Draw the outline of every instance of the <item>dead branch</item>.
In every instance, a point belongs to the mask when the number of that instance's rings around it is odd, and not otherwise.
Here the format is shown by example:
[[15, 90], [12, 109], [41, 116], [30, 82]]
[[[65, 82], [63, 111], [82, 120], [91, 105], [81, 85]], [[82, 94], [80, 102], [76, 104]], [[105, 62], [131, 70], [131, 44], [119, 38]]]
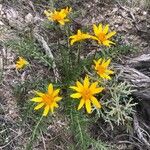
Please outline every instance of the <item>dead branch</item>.
[[56, 65], [53, 54], [52, 54], [51, 50], [48, 45], [47, 43], [41, 35], [36, 32], [33, 33], [35, 34], [33, 34], [36, 40], [41, 44], [42, 44], [43, 48], [45, 51], [45, 52], [49, 57], [52, 61], [53, 62], [52, 65], [53, 70], [55, 77], [55, 81], [59, 81], [57, 80], [60, 79], [60, 78], [57, 67], [56, 66]]
[[140, 72], [137, 70], [128, 66], [116, 65], [115, 64], [115, 68], [120, 71], [122, 72], [120, 78], [122, 80], [127, 81], [131, 83], [139, 90], [145, 88], [143, 89], [148, 88], [150, 87], [150, 77], [147, 76], [141, 72]]
[[142, 67], [150, 68], [150, 54], [144, 54], [139, 57], [134, 58], [128, 61], [127, 64], [135, 68], [144, 68]]
[[145, 137], [144, 136], [145, 133], [147, 132], [142, 132], [145, 130], [140, 127], [136, 114], [135, 116], [134, 114], [134, 130], [136, 133], [138, 137], [142, 142], [143, 140], [143, 143], [147, 146], [148, 150], [150, 148], [150, 144], [148, 140], [146, 140], [149, 139], [150, 139], [150, 138], [149, 134], [146, 134], [145, 136], [147, 136], [147, 139]]
[[115, 67], [117, 71], [121, 72], [120, 77], [119, 79], [122, 81], [126, 81], [132, 84], [136, 90], [136, 91], [133, 92], [132, 95], [133, 96], [135, 100], [139, 105], [142, 109], [140, 110], [142, 111], [144, 116], [146, 120], [146, 121], [150, 121], [150, 85], [150, 54], [146, 54], [139, 57], [128, 60], [127, 61], [127, 65], [123, 66], [123, 65], [114, 64]]

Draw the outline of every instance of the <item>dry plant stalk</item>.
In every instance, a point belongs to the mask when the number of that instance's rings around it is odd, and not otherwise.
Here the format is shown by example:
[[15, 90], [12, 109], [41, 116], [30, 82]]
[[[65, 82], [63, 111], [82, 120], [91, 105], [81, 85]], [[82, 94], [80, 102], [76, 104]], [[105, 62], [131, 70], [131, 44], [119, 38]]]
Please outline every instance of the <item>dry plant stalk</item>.
[[56, 63], [55, 63], [53, 54], [52, 54], [51, 50], [48, 45], [46, 41], [45, 41], [43, 37], [36, 32], [34, 32], [34, 36], [37, 41], [41, 44], [42, 44], [43, 48], [44, 49], [46, 54], [51, 58], [52, 62], [52, 66], [55, 77], [55, 81], [57, 82], [60, 78], [57, 67], [56, 68]]

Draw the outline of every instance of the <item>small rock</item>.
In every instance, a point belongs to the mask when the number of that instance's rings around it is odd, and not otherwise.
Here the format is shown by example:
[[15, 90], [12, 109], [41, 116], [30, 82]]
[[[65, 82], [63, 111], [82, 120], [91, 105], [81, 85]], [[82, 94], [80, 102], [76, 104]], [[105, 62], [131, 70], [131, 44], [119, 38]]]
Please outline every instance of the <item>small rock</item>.
[[32, 23], [33, 21], [33, 17], [31, 13], [28, 13], [25, 17], [25, 22], [28, 23]]
[[117, 12], [118, 10], [118, 8], [113, 8], [112, 12]]
[[2, 10], [0, 13], [2, 15], [4, 15], [4, 12]]
[[16, 11], [12, 8], [8, 9], [6, 12], [6, 16], [8, 20], [17, 19], [18, 17], [18, 12]]
[[2, 4], [0, 4], [0, 11], [2, 11]]
[[0, 56], [0, 70], [4, 69], [3, 68], [3, 60]]
[[0, 22], [0, 26], [3, 26], [4, 24], [1, 20]]
[[147, 12], [145, 11], [143, 11], [143, 15], [147, 15]]
[[114, 26], [117, 28], [120, 26], [117, 24]]

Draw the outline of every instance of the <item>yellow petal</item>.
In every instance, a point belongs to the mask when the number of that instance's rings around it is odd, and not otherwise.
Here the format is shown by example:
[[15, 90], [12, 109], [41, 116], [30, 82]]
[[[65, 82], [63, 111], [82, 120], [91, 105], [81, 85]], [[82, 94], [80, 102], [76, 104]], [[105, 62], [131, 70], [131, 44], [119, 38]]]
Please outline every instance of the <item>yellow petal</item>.
[[107, 68], [111, 61], [111, 59], [109, 59], [105, 62], [104, 62], [103, 66]]
[[91, 104], [90, 100], [86, 100], [85, 104], [87, 112], [90, 113], [91, 113]]
[[117, 33], [114, 31], [112, 32], [111, 32], [106, 35], [106, 39], [108, 39], [115, 35]]
[[110, 44], [116, 44], [113, 42], [108, 40], [104, 40], [106, 41], [103, 41], [103, 45], [110, 47]]
[[82, 34], [82, 38], [85, 39], [91, 38], [91, 35], [87, 34]]
[[81, 89], [75, 86], [70, 86], [70, 88], [78, 92], [82, 91], [81, 90]]
[[50, 105], [51, 113], [54, 113], [54, 106], [52, 105], [51, 107]]
[[114, 74], [114, 71], [110, 70], [106, 70], [105, 72], [109, 74]]
[[37, 105], [34, 109], [35, 110], [37, 110], [43, 107], [44, 105], [44, 103], [41, 103]]
[[60, 20], [62, 21], [58, 21], [61, 25], [65, 25], [65, 24], [64, 20]]
[[84, 84], [83, 82], [84, 86], [84, 88], [88, 88], [90, 83], [89, 84], [89, 79], [87, 75], [84, 80]]
[[32, 98], [31, 101], [36, 102], [42, 102], [43, 99], [40, 97], [34, 97], [36, 98]]
[[27, 65], [28, 63], [23, 57], [19, 57], [19, 63], [22, 64]]
[[54, 103], [54, 107], [58, 108], [60, 106], [56, 103]]
[[53, 92], [53, 85], [51, 84], [49, 84], [48, 89], [48, 93], [51, 95]]
[[103, 58], [101, 58], [96, 61], [95, 59], [94, 62], [96, 64], [100, 64], [100, 63], [102, 59]]
[[77, 40], [76, 39], [72, 39], [70, 43], [72, 46]]
[[47, 17], [51, 15], [50, 14], [48, 11], [44, 10], [44, 13]]
[[102, 66], [104, 66], [105, 62], [105, 58], [104, 57], [101, 63]]
[[100, 32], [104, 32], [102, 30], [102, 24], [99, 24], [98, 29], [100, 34]]
[[78, 107], [78, 110], [82, 108], [85, 102], [84, 99], [81, 99]]
[[105, 34], [107, 34], [109, 29], [109, 25], [108, 24], [104, 27], [103, 32]]
[[105, 88], [102, 87], [98, 87], [100, 88], [96, 88], [91, 91], [93, 94], [97, 94], [101, 92], [103, 92], [101, 91]]
[[69, 22], [71, 20], [67, 19], [64, 19], [64, 22]]
[[56, 97], [55, 96], [54, 101], [56, 101], [56, 102], [61, 100], [63, 98], [61, 97]]
[[106, 74], [103, 74], [99, 76], [103, 77], [102, 78], [110, 80], [112, 78], [110, 76]]
[[94, 40], [98, 40], [96, 41], [100, 40], [95, 36], [88, 35], [90, 36], [88, 37]]
[[49, 112], [49, 110], [50, 108], [48, 104], [44, 109], [43, 116], [47, 116]]
[[77, 35], [81, 35], [82, 34], [80, 29], [79, 31], [78, 29], [77, 34]]
[[19, 57], [18, 61], [16, 63], [16, 69], [21, 69], [25, 67], [25, 66], [29, 64], [23, 57]]
[[71, 39], [72, 39], [76, 37], [76, 35], [73, 35], [68, 38]]
[[95, 107], [100, 108], [101, 108], [101, 106], [97, 99], [93, 96], [92, 95], [91, 100]]
[[94, 60], [95, 65], [94, 69], [95, 67], [95, 70], [99, 70], [98, 69], [102, 60], [101, 57], [100, 59], [96, 60], [98, 61]]
[[95, 82], [91, 84], [90, 89], [91, 91], [95, 90], [95, 89], [98, 84], [98, 82]]
[[79, 93], [74, 93], [76, 94], [71, 94], [70, 97], [75, 98], [80, 98], [81, 96], [81, 94]]
[[76, 83], [77, 86], [80, 90], [83, 89], [83, 85], [78, 81]]
[[54, 89], [53, 96], [53, 97], [57, 96], [59, 94], [60, 90], [61, 89], [56, 89], [55, 91]]
[[103, 44], [102, 43], [100, 39], [97, 39], [99, 45]]
[[[93, 25], [93, 30], [95, 35], [98, 36], [99, 32], [100, 32], [98, 28], [94, 23]], [[95, 38], [93, 37], [92, 37], [93, 39]]]
[[43, 97], [45, 94], [41, 92], [35, 91], [35, 92], [38, 96]]
[[51, 21], [53, 21], [53, 19], [49, 16], [48, 15], [48, 20]]
[[16, 64], [16, 69], [20, 69], [24, 67], [23, 66], [19, 64]]

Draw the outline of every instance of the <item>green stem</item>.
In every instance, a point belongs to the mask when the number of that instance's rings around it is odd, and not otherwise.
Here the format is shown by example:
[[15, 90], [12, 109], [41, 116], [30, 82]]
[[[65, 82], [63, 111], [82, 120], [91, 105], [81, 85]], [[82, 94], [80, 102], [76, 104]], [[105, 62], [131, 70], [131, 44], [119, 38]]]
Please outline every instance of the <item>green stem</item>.
[[78, 65], [80, 61], [81, 46], [80, 42], [78, 45], [77, 57], [77, 61], [76, 61]]
[[77, 62], [79, 65], [80, 59], [80, 49], [78, 49], [77, 54]]
[[93, 57], [93, 61], [95, 58], [97, 53], [97, 49], [96, 49], [94, 54]]
[[69, 63], [72, 64], [71, 56], [72, 56], [71, 52], [70, 41], [69, 43], [70, 39], [69, 41], [70, 33], [71, 33], [70, 26], [68, 25], [65, 26], [65, 31], [67, 38], [67, 45], [68, 51]]
[[80, 124], [78, 117], [77, 115], [76, 117], [77, 122], [78, 126], [79, 132], [81, 138], [81, 142], [83, 143], [80, 143], [84, 146], [83, 142], [84, 144], [84, 142], [82, 130]]
[[30, 141], [31, 142], [27, 145], [26, 150], [32, 150], [32, 144], [35, 138], [36, 133], [39, 126], [43, 118], [43, 114], [40, 118], [40, 119], [36, 125], [33, 131]]

